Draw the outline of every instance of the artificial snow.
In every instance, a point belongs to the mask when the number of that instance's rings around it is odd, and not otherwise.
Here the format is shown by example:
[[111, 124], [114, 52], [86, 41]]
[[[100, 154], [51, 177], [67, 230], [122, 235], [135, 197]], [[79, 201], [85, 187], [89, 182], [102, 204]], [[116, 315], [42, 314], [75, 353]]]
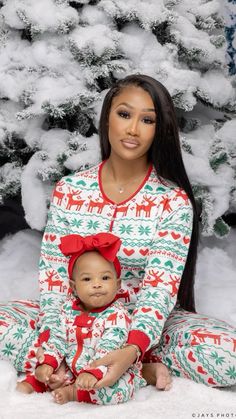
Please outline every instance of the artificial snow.
[[84, 151], [76, 153], [67, 158], [64, 164], [66, 168], [67, 168], [71, 171], [76, 171], [79, 167], [82, 170], [91, 166], [91, 162], [93, 166], [97, 164], [101, 161], [101, 151], [98, 136], [99, 135], [95, 134], [88, 139], [81, 136], [75, 137], [79, 139], [80, 147], [84, 147]]
[[207, 101], [211, 102], [215, 106], [219, 108], [230, 103], [232, 104], [235, 103], [236, 97], [235, 90], [232, 85], [229, 79], [226, 79], [221, 71], [215, 70], [211, 70], [202, 75], [199, 85], [199, 91], [202, 92]]
[[94, 53], [96, 57], [100, 57], [105, 53], [109, 54], [111, 51], [115, 52], [117, 47], [117, 43], [120, 36], [119, 32], [112, 30], [104, 24], [96, 24], [96, 25], [84, 27], [80, 27], [71, 32], [70, 38], [76, 48], [78, 48], [78, 51], [85, 52], [88, 54]]
[[0, 361], [0, 393], [5, 392], [9, 393], [10, 392], [15, 390], [16, 383], [17, 377], [17, 373], [13, 366], [7, 361], [1, 360]]
[[[67, 22], [70, 26], [78, 24], [79, 19], [76, 10], [70, 7], [66, 7], [66, 2], [62, 2], [57, 4], [52, 0], [41, 0], [38, 2], [33, 2], [30, 0], [18, 0], [16, 5], [15, 0], [8, 0], [1, 10], [1, 11], [5, 17], [7, 24], [18, 29], [22, 29], [28, 21], [34, 29], [40, 32], [49, 31], [54, 31], [60, 29], [62, 26], [62, 22]], [[44, 19], [40, 19], [42, 15]]]

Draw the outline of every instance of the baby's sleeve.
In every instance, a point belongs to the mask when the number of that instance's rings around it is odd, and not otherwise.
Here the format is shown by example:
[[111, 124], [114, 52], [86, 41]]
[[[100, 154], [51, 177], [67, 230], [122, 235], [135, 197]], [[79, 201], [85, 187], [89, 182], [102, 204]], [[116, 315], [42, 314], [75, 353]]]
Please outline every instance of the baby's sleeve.
[[[42, 340], [41, 345], [44, 351], [44, 364], [52, 366], [56, 370], [60, 365], [62, 361], [66, 355], [68, 350], [67, 334], [66, 319], [66, 309], [67, 305], [66, 304], [62, 306], [59, 316], [53, 327], [46, 329], [48, 332], [48, 339]], [[45, 334], [45, 330], [39, 337]]]
[[96, 346], [95, 351], [95, 359], [98, 359], [112, 351], [120, 348], [126, 343], [129, 331], [129, 328], [131, 323], [131, 319], [126, 309], [120, 305], [118, 307], [114, 307], [110, 309], [105, 321], [104, 327], [104, 331]]

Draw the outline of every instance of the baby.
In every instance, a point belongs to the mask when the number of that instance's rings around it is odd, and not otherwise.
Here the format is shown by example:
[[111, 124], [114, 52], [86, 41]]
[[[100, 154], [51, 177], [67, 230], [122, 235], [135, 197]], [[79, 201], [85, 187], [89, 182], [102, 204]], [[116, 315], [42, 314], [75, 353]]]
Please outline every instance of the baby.
[[60, 404], [75, 400], [81, 402], [88, 402], [96, 404], [116, 404], [129, 400], [137, 389], [147, 384], [141, 375], [141, 362], [136, 362], [113, 386], [96, 389], [95, 385], [106, 373], [107, 368], [104, 366], [93, 369], [89, 367], [89, 363], [100, 358], [113, 350], [121, 348], [126, 342], [131, 321], [128, 313], [120, 301], [116, 300], [116, 295], [120, 285], [120, 264], [117, 255], [121, 242], [119, 238], [110, 233], [100, 233], [95, 235], [84, 237], [75, 234], [62, 237], [60, 247], [63, 254], [70, 257], [68, 266], [69, 282], [72, 292], [62, 307], [60, 317], [54, 329], [50, 331], [50, 338], [42, 344], [44, 351], [44, 363], [36, 366], [35, 375], [27, 375], [24, 381], [18, 383], [17, 388], [20, 392], [30, 393], [34, 391], [42, 392], [47, 390], [47, 384], [51, 375], [57, 370], [64, 358], [76, 378], [74, 383], [60, 388], [53, 391], [54, 401]]

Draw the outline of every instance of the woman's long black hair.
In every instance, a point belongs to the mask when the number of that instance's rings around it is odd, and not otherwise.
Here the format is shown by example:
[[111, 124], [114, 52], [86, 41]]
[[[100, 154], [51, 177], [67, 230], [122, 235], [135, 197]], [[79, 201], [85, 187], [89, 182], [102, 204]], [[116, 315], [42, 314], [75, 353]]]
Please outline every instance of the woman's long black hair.
[[149, 150], [148, 158], [155, 168], [157, 175], [169, 180], [175, 183], [186, 192], [191, 202], [193, 210], [193, 226], [191, 240], [188, 254], [178, 293], [178, 302], [183, 309], [190, 311], [195, 311], [194, 290], [194, 278], [197, 254], [198, 234], [198, 217], [196, 204], [191, 186], [183, 162], [180, 145], [178, 125], [172, 98], [166, 88], [159, 82], [150, 76], [137, 74], [139, 75], [131, 75], [117, 82], [107, 93], [104, 100], [101, 112], [99, 129], [102, 160], [109, 159], [111, 148], [108, 136], [108, 121], [113, 98], [119, 94], [124, 87], [131, 86], [137, 86], [148, 92], [153, 101], [156, 113], [156, 126], [154, 140]]

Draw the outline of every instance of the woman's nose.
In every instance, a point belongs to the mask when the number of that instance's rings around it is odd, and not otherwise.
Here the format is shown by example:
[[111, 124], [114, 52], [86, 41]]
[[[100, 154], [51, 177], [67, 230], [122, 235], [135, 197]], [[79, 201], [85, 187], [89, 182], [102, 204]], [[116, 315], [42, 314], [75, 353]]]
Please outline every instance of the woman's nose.
[[138, 134], [138, 119], [134, 118], [131, 118], [129, 121], [129, 123], [127, 129], [127, 134], [128, 134], [132, 136], [137, 136]]

